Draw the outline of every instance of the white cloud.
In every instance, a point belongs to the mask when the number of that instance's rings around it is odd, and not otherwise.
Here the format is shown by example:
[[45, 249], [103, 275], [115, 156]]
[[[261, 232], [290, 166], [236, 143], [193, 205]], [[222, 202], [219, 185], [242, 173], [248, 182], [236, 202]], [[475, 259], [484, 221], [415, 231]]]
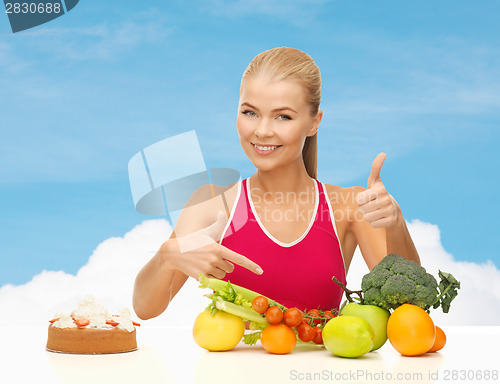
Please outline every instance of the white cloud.
[[[88, 294], [93, 295], [111, 311], [117, 311], [125, 307], [132, 309], [132, 295], [135, 276], [140, 269], [156, 252], [161, 244], [170, 236], [171, 227], [166, 220], [148, 220], [137, 226], [122, 237], [110, 238], [98, 245], [86, 264], [74, 276], [61, 271], [43, 271], [26, 284], [17, 286], [7, 285], [0, 288], [0, 307], [6, 316], [1, 316], [0, 325], [19, 324], [17, 325], [44, 324], [57, 312], [69, 312], [76, 308], [78, 302]], [[175, 325], [184, 325], [194, 320], [195, 316], [205, 308], [208, 303], [203, 291], [197, 288], [197, 282], [191, 279], [183, 290], [176, 296], [163, 316], [148, 322]], [[177, 315], [182, 313], [182, 317]]]
[[[110, 238], [99, 245], [89, 259], [88, 263], [74, 275], [59, 271], [45, 271], [37, 275], [27, 284], [17, 286], [7, 285], [0, 288], [0, 307], [5, 315], [0, 317], [0, 325], [26, 325], [45, 324], [58, 311], [71, 311], [85, 295], [92, 294], [113, 312], [125, 307], [132, 309], [132, 295], [134, 279], [140, 268], [154, 255], [161, 244], [167, 239], [171, 232], [171, 226], [164, 220], [148, 220], [137, 226], [122, 237]], [[420, 254], [422, 263], [430, 273], [436, 276], [438, 269], [453, 273], [461, 282], [462, 287], [458, 296], [452, 304], [450, 314], [442, 314], [440, 309], [431, 311], [431, 315], [437, 325], [500, 325], [500, 314], [497, 309], [500, 305], [500, 271], [490, 262], [479, 264], [454, 260], [452, 256], [444, 250], [441, 244], [439, 230], [436, 225], [413, 220], [408, 226]], [[193, 322], [197, 314], [205, 308], [209, 301], [202, 296], [208, 291], [199, 289], [195, 280], [190, 279], [174, 299], [165, 313], [155, 319], [148, 320], [146, 324], [177, 325], [188, 325]], [[358, 251], [348, 273], [348, 286], [352, 289], [359, 289], [362, 275], [368, 271]], [[480, 308], [480, 315], [473, 309]]]

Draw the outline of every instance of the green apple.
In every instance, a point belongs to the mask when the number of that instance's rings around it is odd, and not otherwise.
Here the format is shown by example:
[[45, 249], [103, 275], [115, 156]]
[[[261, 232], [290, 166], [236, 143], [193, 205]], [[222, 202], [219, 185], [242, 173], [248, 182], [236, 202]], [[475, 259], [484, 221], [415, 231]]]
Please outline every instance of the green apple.
[[342, 309], [340, 314], [341, 316], [348, 315], [361, 317], [371, 325], [375, 333], [375, 339], [372, 351], [376, 350], [383, 346], [387, 339], [387, 324], [390, 314], [390, 312], [380, 307], [373, 305], [365, 305], [358, 303], [351, 302]]
[[327, 350], [333, 354], [338, 356], [351, 358], [358, 357], [370, 351], [373, 346], [375, 335], [373, 329], [369, 323], [361, 317], [355, 316], [344, 315], [329, 320], [323, 329], [322, 334], [324, 344]]

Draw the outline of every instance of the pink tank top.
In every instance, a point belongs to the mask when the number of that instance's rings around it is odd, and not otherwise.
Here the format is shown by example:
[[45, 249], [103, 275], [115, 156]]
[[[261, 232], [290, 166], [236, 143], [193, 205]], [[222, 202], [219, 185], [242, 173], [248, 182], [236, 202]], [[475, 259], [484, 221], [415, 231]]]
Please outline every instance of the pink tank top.
[[[253, 290], [273, 299], [287, 307], [296, 307], [304, 311], [315, 308], [326, 310], [339, 307], [343, 292], [341, 288], [331, 280], [334, 275], [342, 282], [346, 284], [345, 267], [330, 203], [324, 192], [326, 187], [315, 179], [315, 212], [305, 233], [299, 238], [291, 243], [283, 243], [273, 237], [264, 227], [258, 217], [251, 199], [248, 178], [239, 183], [237, 196], [228, 222], [222, 236], [221, 244], [230, 249], [245, 256], [259, 264], [265, 272], [260, 276], [236, 264], [233, 273], [227, 273], [224, 279]], [[289, 225], [283, 219], [284, 225]]]

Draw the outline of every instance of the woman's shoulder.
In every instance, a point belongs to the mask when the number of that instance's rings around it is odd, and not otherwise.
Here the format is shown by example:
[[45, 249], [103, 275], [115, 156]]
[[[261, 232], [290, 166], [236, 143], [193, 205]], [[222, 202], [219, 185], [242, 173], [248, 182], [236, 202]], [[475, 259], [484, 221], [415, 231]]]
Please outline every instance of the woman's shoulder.
[[206, 184], [198, 187], [188, 200], [181, 212], [175, 226], [175, 236], [183, 236], [203, 228], [205, 228], [213, 223], [218, 219], [218, 215], [220, 211], [226, 212], [228, 218], [230, 211], [235, 201], [239, 187], [240, 181], [226, 186], [221, 186], [213, 184]]
[[357, 206], [355, 199], [357, 195], [361, 192], [365, 190], [365, 188], [361, 186], [343, 187], [338, 186], [324, 183], [325, 187], [326, 193], [330, 201], [331, 205], [338, 208], [345, 207], [350, 207]]
[[203, 204], [210, 208], [221, 199], [226, 199], [233, 197], [233, 200], [237, 194], [239, 182], [238, 182], [225, 186], [221, 186], [213, 184], [206, 184], [198, 187], [189, 199], [185, 207], [189, 206]]

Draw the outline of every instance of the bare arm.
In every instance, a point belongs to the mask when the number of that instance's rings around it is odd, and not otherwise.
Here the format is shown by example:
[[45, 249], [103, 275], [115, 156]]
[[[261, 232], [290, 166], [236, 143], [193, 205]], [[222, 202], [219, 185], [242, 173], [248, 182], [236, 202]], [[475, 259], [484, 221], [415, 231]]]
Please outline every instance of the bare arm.
[[155, 317], [163, 313], [172, 299], [181, 288], [186, 281], [188, 276], [181, 272], [174, 269], [168, 265], [168, 254], [171, 253], [174, 245], [171, 240], [167, 240], [160, 248], [154, 257], [141, 269], [136, 278], [134, 287], [133, 298], [133, 306], [136, 313], [143, 320]]
[[217, 219], [217, 209], [222, 208], [214, 200], [213, 186], [205, 186], [197, 190], [189, 200], [180, 215], [175, 228], [170, 238], [162, 244], [155, 256], [141, 269], [136, 278], [133, 295], [133, 306], [136, 313], [141, 319], [148, 319], [160, 315], [167, 307], [170, 302], [188, 279], [189, 275], [181, 271], [175, 264], [175, 260], [181, 256], [180, 248], [176, 238], [176, 234], [180, 237], [191, 234], [209, 225]]
[[392, 226], [388, 227], [374, 227], [369, 221], [365, 220], [361, 211], [357, 211], [354, 216], [354, 220], [350, 223], [349, 229], [354, 235], [367, 265], [370, 270], [388, 254], [395, 253], [420, 264], [419, 256], [408, 230], [404, 219], [398, 206], [397, 218]]
[[372, 169], [367, 184], [367, 188], [359, 187], [353, 187], [355, 198], [351, 206], [346, 209], [354, 214], [349, 217], [347, 232], [352, 234], [361, 251], [366, 263], [370, 270], [384, 257], [388, 254], [395, 253], [420, 264], [420, 258], [410, 235], [400, 208], [396, 201], [386, 190], [380, 178], [380, 171], [385, 159], [385, 154], [379, 154], [373, 162]]
[[396, 201], [393, 199], [397, 212], [397, 219], [394, 225], [385, 229], [386, 233], [387, 254], [395, 253], [420, 264], [420, 259], [416, 248], [411, 237], [407, 227], [406, 222]]

